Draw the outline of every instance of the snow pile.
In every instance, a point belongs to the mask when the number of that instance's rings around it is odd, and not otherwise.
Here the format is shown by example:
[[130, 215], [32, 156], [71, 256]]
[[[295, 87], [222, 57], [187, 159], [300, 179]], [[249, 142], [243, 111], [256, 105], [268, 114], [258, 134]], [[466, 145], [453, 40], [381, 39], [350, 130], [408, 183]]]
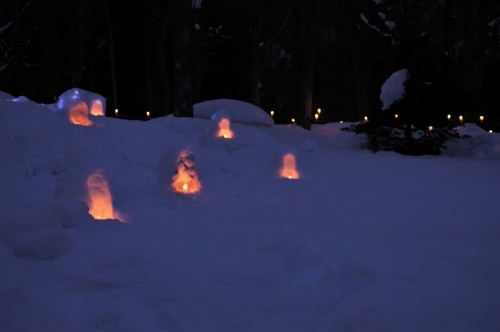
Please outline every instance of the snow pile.
[[405, 95], [405, 83], [409, 77], [407, 69], [401, 69], [401, 70], [394, 72], [384, 83], [381, 88], [380, 100], [383, 102], [382, 110], [387, 110], [394, 102], [402, 99]]
[[199, 103], [194, 105], [194, 117], [204, 119], [211, 119], [214, 114], [221, 111], [225, 111], [230, 115], [232, 122], [251, 125], [272, 126], [274, 122], [272, 118], [265, 111], [254, 105], [243, 101], [224, 99], [220, 99], [216, 100], [212, 100]]
[[105, 115], [106, 107], [106, 99], [102, 96], [96, 93], [77, 88], [73, 88], [62, 93], [59, 97], [57, 103], [57, 110], [61, 112], [66, 113], [73, 109], [76, 106], [82, 102], [87, 108], [89, 114], [96, 116], [101, 116]]

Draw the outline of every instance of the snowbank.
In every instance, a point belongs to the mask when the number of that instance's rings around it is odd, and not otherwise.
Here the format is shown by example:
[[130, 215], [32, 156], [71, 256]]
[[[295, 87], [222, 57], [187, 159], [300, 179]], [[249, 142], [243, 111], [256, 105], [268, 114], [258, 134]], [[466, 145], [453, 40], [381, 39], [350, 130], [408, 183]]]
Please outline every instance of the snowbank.
[[273, 119], [264, 111], [258, 107], [249, 103], [237, 100], [223, 99], [219, 99], [217, 100], [212, 100], [199, 103], [194, 105], [194, 117], [204, 119], [211, 119], [214, 114], [221, 111], [227, 112], [230, 116], [232, 122], [250, 125], [271, 126], [274, 124]]

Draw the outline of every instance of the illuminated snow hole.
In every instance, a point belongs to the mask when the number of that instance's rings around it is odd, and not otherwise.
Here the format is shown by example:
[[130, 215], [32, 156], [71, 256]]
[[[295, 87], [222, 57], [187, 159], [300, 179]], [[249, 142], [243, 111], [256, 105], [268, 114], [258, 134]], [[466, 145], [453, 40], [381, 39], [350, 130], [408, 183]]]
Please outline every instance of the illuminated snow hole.
[[218, 126], [219, 126], [219, 130], [217, 133], [217, 137], [230, 138], [232, 138], [234, 134], [233, 135], [233, 131], [230, 128], [230, 123], [229, 119], [223, 118], [222, 118], [219, 123]]
[[172, 187], [176, 192], [187, 194], [195, 193], [201, 190], [201, 184], [198, 178], [197, 172], [195, 166], [195, 160], [193, 152], [189, 150], [183, 150], [180, 154], [177, 164], [176, 174], [173, 178]]
[[299, 174], [296, 169], [296, 160], [294, 155], [290, 153], [284, 156], [283, 161], [283, 167], [280, 172], [281, 176], [281, 177], [291, 179], [299, 179]]
[[92, 125], [92, 123], [89, 119], [89, 113], [87, 105], [83, 102], [80, 102], [77, 104], [69, 110], [69, 121], [74, 124], [77, 125], [88, 126]]
[[88, 177], [87, 182], [87, 186], [89, 194], [89, 212], [96, 220], [113, 219], [118, 219], [122, 221], [118, 213], [114, 210], [112, 202], [112, 197], [109, 188], [108, 184], [103, 174], [99, 171], [93, 173]]

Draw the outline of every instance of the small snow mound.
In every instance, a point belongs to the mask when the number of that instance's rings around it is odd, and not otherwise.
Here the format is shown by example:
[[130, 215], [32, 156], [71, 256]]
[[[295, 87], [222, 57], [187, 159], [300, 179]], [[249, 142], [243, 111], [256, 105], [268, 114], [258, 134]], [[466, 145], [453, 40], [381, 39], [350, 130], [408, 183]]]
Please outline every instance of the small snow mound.
[[232, 122], [250, 125], [271, 126], [274, 124], [273, 120], [265, 111], [258, 107], [249, 103], [237, 100], [223, 99], [218, 99], [202, 102], [194, 105], [194, 117], [204, 119], [210, 120], [214, 114], [221, 111], [225, 111], [231, 118]]
[[16, 102], [29, 102], [30, 100], [30, 99], [24, 96], [19, 96], [19, 97], [11, 99], [11, 101]]
[[310, 152], [317, 152], [318, 150], [318, 146], [316, 142], [314, 140], [310, 139], [304, 139], [306, 140], [302, 141], [299, 147], [299, 148], [301, 151], [309, 153]]
[[500, 158], [500, 134], [496, 133], [488, 134], [476, 135], [472, 138], [451, 140], [445, 143], [445, 149], [442, 150], [442, 154], [447, 156], [476, 158], [480, 159], [485, 158]]
[[405, 94], [405, 88], [404, 84], [409, 77], [407, 69], [401, 69], [401, 70], [394, 72], [384, 83], [381, 88], [380, 100], [383, 102], [382, 110], [387, 110], [394, 102], [404, 98]]
[[480, 135], [484, 135], [489, 133], [485, 130], [479, 127], [477, 124], [473, 123], [467, 123], [462, 126], [455, 127], [453, 130], [458, 132], [461, 136], [466, 135], [474, 137]]

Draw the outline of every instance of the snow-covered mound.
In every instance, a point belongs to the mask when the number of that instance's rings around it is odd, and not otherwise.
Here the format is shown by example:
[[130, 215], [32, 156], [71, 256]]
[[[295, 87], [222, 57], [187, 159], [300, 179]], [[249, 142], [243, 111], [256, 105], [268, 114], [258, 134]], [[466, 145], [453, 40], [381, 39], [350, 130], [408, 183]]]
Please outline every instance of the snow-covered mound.
[[75, 88], [66, 91], [59, 96], [57, 103], [57, 110], [61, 112], [68, 112], [80, 103], [84, 103], [88, 109], [88, 113], [95, 116], [101, 116], [105, 114], [106, 108], [106, 98], [96, 93], [91, 92], [86, 90]]
[[394, 72], [384, 83], [381, 88], [380, 100], [383, 102], [382, 110], [388, 109], [394, 102], [404, 98], [405, 94], [405, 83], [408, 78], [408, 69], [401, 69], [401, 70]]
[[1, 91], [0, 92], [0, 101], [2, 101], [11, 100], [15, 98], [11, 95], [5, 92]]
[[236, 100], [224, 99], [205, 101], [194, 105], [194, 117], [204, 119], [211, 119], [214, 114], [221, 111], [227, 112], [230, 116], [232, 122], [251, 125], [272, 126], [274, 122], [270, 115], [255, 105], [245, 102]]

